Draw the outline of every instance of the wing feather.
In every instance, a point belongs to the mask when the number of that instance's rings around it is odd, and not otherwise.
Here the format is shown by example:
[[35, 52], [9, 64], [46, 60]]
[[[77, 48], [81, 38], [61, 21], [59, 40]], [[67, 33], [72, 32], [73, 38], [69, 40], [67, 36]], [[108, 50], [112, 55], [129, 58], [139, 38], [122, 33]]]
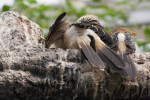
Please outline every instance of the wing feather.
[[85, 39], [84, 41], [84, 37], [79, 37], [77, 40], [78, 45], [79, 47], [82, 51], [90, 64], [94, 67], [105, 68], [104, 64], [103, 63], [103, 62], [96, 53], [93, 49], [89, 44], [88, 45]]
[[130, 55], [127, 54], [123, 54], [123, 58], [126, 64], [126, 68], [121, 72], [126, 72], [129, 78], [134, 79], [135, 79], [137, 74], [135, 65], [133, 61], [130, 56]]
[[120, 74], [121, 70], [121, 69], [117, 67], [116, 66], [109, 58], [108, 60], [108, 57], [104, 55], [100, 50], [98, 53], [98, 54], [100, 58], [101, 58], [103, 62], [105, 62], [106, 65], [114, 71], [119, 72]]
[[[108, 61], [109, 61], [115, 65], [116, 67], [116, 68], [120, 69], [124, 69], [125, 68], [125, 64], [121, 57], [115, 52], [105, 45], [102, 46], [104, 47], [97, 47], [97, 52], [100, 56], [100, 54], [103, 55], [108, 59], [110, 59]], [[108, 63], [108, 62], [107, 62], [107, 63]]]
[[66, 14], [65, 12], [61, 14], [56, 20], [52, 26], [52, 27], [49, 28], [49, 32], [47, 38], [46, 36], [45, 44], [46, 48], [50, 47], [50, 45], [54, 43], [57, 39], [59, 39], [63, 37], [63, 35], [69, 27], [69, 25], [66, 21], [62, 20], [63, 18]]
[[126, 48], [127, 46], [126, 51], [126, 53], [129, 54], [134, 53], [136, 49], [135, 44], [135, 43], [130, 35], [126, 33], [125, 36], [126, 36], [125, 40]]
[[111, 39], [112, 37], [112, 44], [111, 49], [112, 49], [117, 52], [118, 48], [118, 36], [117, 38], [118, 34], [119, 33], [114, 33], [116, 34], [112, 34]]

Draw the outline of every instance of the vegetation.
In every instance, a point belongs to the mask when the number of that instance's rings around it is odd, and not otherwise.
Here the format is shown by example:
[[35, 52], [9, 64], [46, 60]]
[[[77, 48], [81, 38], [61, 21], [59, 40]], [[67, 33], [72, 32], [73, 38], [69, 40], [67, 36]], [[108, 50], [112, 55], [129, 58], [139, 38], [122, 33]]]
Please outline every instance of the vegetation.
[[[125, 14], [121, 11], [116, 10], [106, 5], [96, 6], [87, 6], [80, 9], [76, 9], [76, 7], [68, 0], [66, 0], [66, 2], [65, 6], [61, 7], [60, 7], [45, 5], [40, 4], [42, 5], [37, 4], [36, 0], [15, 0], [15, 2], [13, 6], [11, 7], [5, 5], [2, 10], [3, 11], [7, 11], [11, 10], [12, 11], [16, 11], [23, 14], [33, 21], [34, 21], [40, 25], [44, 31], [45, 35], [48, 31], [48, 29], [50, 25], [58, 15], [64, 11], [66, 11], [68, 16], [75, 16], [75, 20], [80, 17], [86, 14], [87, 14], [87, 8], [93, 9], [97, 8], [102, 9], [106, 12], [101, 14], [96, 14], [100, 19], [105, 20], [106, 20], [106, 16], [108, 16], [108, 15], [113, 18], [117, 18], [124, 19], [125, 21], [126, 17]], [[94, 0], [94, 2], [100, 2], [100, 0]], [[56, 14], [51, 14], [54, 13]]]
[[[12, 11], [16, 11], [23, 14], [29, 18], [31, 20], [39, 24], [43, 30], [45, 36], [47, 35], [48, 31], [48, 30], [50, 26], [54, 21], [57, 16], [61, 13], [65, 11], [67, 12], [67, 16], [69, 17], [71, 21], [75, 21], [78, 18], [85, 14], [90, 13], [88, 10], [89, 9], [93, 10], [96, 9], [103, 10], [103, 13], [95, 13], [101, 20], [109, 24], [110, 23], [116, 24], [115, 22], [116, 18], [118, 21], [118, 19], [122, 21], [126, 24], [127, 20], [127, 14], [123, 11], [120, 9], [116, 9], [111, 7], [106, 4], [105, 4], [100, 3], [101, 1], [103, 0], [93, 0], [93, 2], [98, 3], [99, 3], [101, 4], [97, 5], [92, 5], [84, 6], [79, 9], [71, 2], [70, 1], [72, 0], [66, 0], [66, 1], [65, 5], [58, 7], [59, 6], [54, 6], [39, 4], [35, 1], [37, 0], [15, 0], [15, 1], [14, 5], [10, 7], [10, 6], [5, 5], [2, 10], [2, 12], [11, 10]], [[149, 51], [150, 51], [150, 49], [146, 48], [146, 44], [150, 42], [150, 28], [146, 28], [144, 33], [147, 38], [147, 42], [143, 43], [137, 42], [139, 46], [145, 46], [143, 47], [144, 49], [142, 50]], [[118, 2], [115, 4], [119, 6], [124, 5], [128, 5], [132, 8], [134, 9], [135, 4], [131, 4], [131, 3], [125, 0], [123, 0]], [[111, 28], [106, 28], [106, 31], [109, 31], [110, 29]], [[110, 18], [111, 18], [111, 21], [107, 19]], [[141, 2], [141, 0], [138, 1]]]

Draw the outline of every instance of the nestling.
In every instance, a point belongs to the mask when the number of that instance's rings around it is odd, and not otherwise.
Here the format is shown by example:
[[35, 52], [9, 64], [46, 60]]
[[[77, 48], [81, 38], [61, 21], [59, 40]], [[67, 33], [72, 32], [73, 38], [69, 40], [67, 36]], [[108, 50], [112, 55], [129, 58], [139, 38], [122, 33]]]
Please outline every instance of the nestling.
[[[105, 63], [108, 67], [116, 72], [121, 72], [121, 70], [125, 68], [125, 64], [121, 57], [115, 52], [106, 45], [110, 45], [112, 42], [111, 37], [104, 31], [104, 27], [100, 24], [98, 19], [96, 16], [92, 15], [85, 15], [78, 19], [76, 23], [74, 23], [67, 28], [62, 28], [63, 32], [59, 30], [61, 32], [56, 34], [63, 34], [63, 42], [60, 44], [63, 44], [63, 48], [69, 48], [82, 50], [81, 51], [86, 60], [94, 67], [100, 68], [104, 68], [105, 67], [104, 65]], [[56, 32], [54, 33], [54, 29], [61, 29], [59, 28], [53, 27], [49, 33], [49, 34], [55, 34]], [[47, 41], [51, 41], [50, 40], [50, 37], [47, 37]], [[55, 22], [52, 26], [56, 26]], [[48, 46], [50, 44], [47, 42], [46, 42]], [[65, 26], [68, 26], [68, 24], [65, 24]], [[57, 38], [56, 41], [61, 38]], [[60, 48], [62, 47], [60, 46], [56, 46]], [[57, 20], [59, 18], [58, 16]], [[62, 16], [61, 14], [60, 16]]]
[[137, 34], [131, 31], [127, 28], [118, 27], [120, 28], [116, 28], [112, 30], [112, 41], [113, 39], [112, 49], [116, 51], [122, 58], [126, 64], [126, 66], [125, 71], [124, 69], [121, 73], [123, 77], [124, 76], [126, 78], [135, 79], [136, 77], [136, 68], [133, 61], [132, 60], [130, 56], [130, 54], [135, 53], [136, 48], [135, 47], [135, 43], [132, 38], [131, 36], [135, 36]]

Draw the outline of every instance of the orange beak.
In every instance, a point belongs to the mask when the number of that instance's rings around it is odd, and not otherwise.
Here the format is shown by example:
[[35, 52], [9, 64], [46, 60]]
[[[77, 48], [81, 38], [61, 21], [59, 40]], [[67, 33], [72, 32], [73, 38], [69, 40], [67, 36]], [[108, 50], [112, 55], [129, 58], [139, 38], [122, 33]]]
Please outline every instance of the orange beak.
[[136, 36], [137, 34], [133, 32], [134, 33], [131, 33], [132, 36]]

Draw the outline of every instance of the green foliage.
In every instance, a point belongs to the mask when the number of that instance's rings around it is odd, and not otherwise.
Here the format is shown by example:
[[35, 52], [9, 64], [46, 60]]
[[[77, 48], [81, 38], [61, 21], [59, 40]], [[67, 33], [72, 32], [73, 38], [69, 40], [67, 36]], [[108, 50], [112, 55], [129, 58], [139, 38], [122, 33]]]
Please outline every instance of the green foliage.
[[28, 0], [28, 2], [32, 4], [36, 3], [36, 0]]
[[76, 15], [78, 18], [86, 14], [86, 10], [87, 9], [83, 8], [79, 10], [76, 9], [69, 0], [67, 0], [66, 3], [67, 9], [64, 10], [66, 11], [68, 15]]
[[147, 47], [148, 42], [142, 42], [136, 41], [137, 45], [140, 47], [142, 47], [142, 50], [145, 52], [150, 52], [150, 48]]
[[145, 28], [144, 33], [147, 40], [147, 42], [149, 42], [150, 44], [150, 27], [146, 27], [148, 28]]
[[[97, 15], [100, 19], [101, 20], [108, 21], [107, 16], [111, 17], [112, 20], [117, 18], [123, 20], [125, 23], [127, 20], [127, 15], [122, 10], [118, 9], [116, 10], [115, 8], [111, 7], [110, 7], [106, 4], [101, 4], [100, 2], [103, 0], [91, 0], [94, 2], [99, 3], [97, 6], [88, 5], [88, 6], [77, 9], [70, 0], [66, 0], [66, 2], [65, 6], [57, 7], [59, 6], [42, 5], [37, 4], [36, 0], [15, 0], [15, 2], [13, 6], [11, 7], [6, 5], [2, 8], [2, 12], [5, 11], [16, 11], [26, 16], [31, 20], [39, 24], [41, 28], [42, 28], [44, 33], [44, 37], [46, 37], [49, 30], [50, 25], [51, 25], [59, 14], [65, 11], [66, 13], [67, 11], [67, 17], [71, 16], [75, 16], [73, 21], [82, 16], [86, 14], [87, 14], [87, 9], [93, 9], [91, 10], [98, 9], [103, 11], [103, 13], [97, 13], [94, 15]], [[144, 35], [146, 36], [147, 42], [142, 43], [137, 41], [138, 46], [142, 46], [144, 51], [150, 51], [149, 48], [146, 47], [147, 44], [150, 43], [150, 27], [146, 27], [148, 28], [145, 28]], [[130, 2], [126, 0], [123, 0], [116, 3], [117, 6], [128, 5], [132, 8], [134, 9], [134, 6], [137, 4], [130, 3]], [[108, 33], [110, 32], [110, 28], [106, 27], [105, 29]], [[139, 0], [139, 3], [143, 1], [141, 0]]]
[[4, 5], [2, 9], [2, 11], [9, 11], [10, 10], [10, 6]]
[[92, 0], [95, 2], [101, 2], [101, 0]]
[[148, 44], [150, 44], [150, 27], [146, 27], [144, 31], [145, 36], [147, 41], [146, 42], [143, 46], [144, 47], [144, 51], [150, 52], [150, 47], [147, 47]]
[[150, 27], [146, 27], [144, 30], [144, 34], [146, 38], [146, 41], [144, 42], [139, 42], [137, 41], [138, 46], [143, 48], [143, 51], [148, 52], [150, 52], [150, 47], [146, 46], [150, 43]]
[[[36, 1], [37, 0], [15, 0], [15, 2], [13, 6], [12, 7], [6, 6], [3, 7], [2, 11], [7, 11], [9, 10], [16, 11], [26, 16], [31, 20], [39, 24], [44, 31], [44, 34], [47, 34], [48, 32], [49, 27], [51, 23], [53, 23], [57, 16], [61, 13], [65, 11], [65, 13], [66, 11], [68, 16], [76, 16], [76, 18], [75, 20], [80, 17], [86, 14], [87, 14], [87, 8], [95, 9], [94, 8], [104, 9], [106, 12], [102, 14], [97, 14], [97, 16], [101, 19], [105, 20], [105, 17], [109, 15], [110, 16], [113, 18], [117, 17], [122, 19], [125, 20], [126, 18], [125, 14], [121, 11], [116, 10], [106, 5], [96, 6], [89, 6], [81, 8], [80, 10], [75, 8], [72, 4], [70, 0], [66, 0], [66, 4], [65, 7], [60, 7], [45, 5], [38, 5]], [[101, 0], [94, 0], [94, 2], [101, 2]]]
[[100, 6], [91, 6], [88, 8], [95, 9], [96, 8], [101, 9], [105, 11], [105, 13], [101, 14], [96, 14], [99, 18], [104, 19], [107, 17], [105, 16], [109, 16], [113, 18], [117, 18], [122, 19], [126, 21], [127, 19], [127, 17], [125, 13], [120, 10], [117, 10], [108, 6], [105, 4], [104, 4]]
[[115, 4], [119, 5], [123, 5], [128, 4], [130, 3], [126, 0], [122, 0], [124, 1], [120, 1]]

